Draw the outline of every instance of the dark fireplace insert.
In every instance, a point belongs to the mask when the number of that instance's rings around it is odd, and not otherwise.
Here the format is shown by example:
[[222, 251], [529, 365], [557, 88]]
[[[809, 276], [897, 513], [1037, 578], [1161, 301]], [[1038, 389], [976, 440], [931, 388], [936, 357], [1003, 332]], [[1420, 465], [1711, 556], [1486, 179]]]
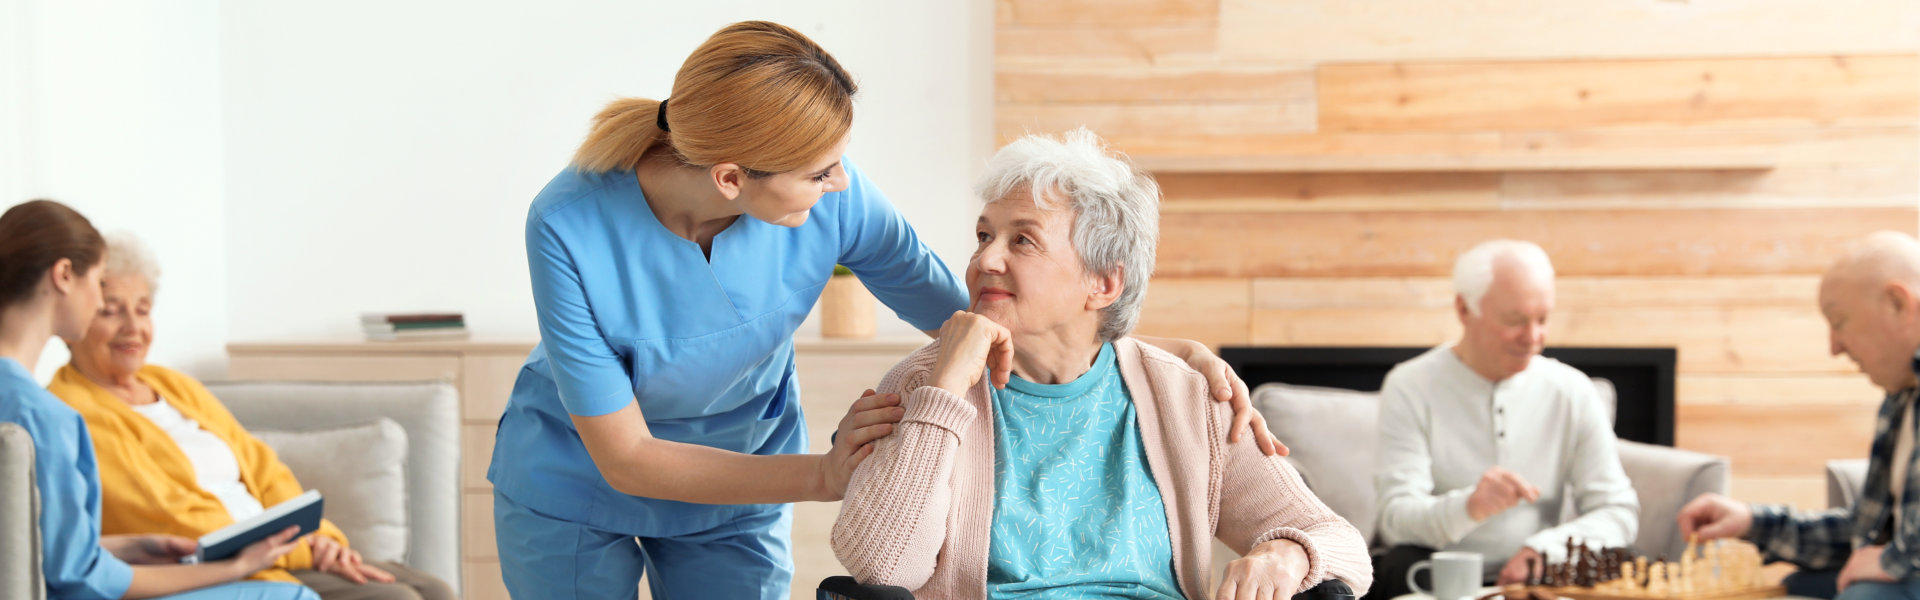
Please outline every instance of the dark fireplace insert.
[[[1548, 347], [1543, 354], [1574, 367], [1588, 375], [1609, 380], [1617, 390], [1616, 434], [1618, 438], [1672, 447], [1674, 439], [1676, 349], [1667, 348]], [[1430, 349], [1425, 347], [1376, 347], [1228, 346], [1221, 348], [1221, 355], [1252, 389], [1270, 381], [1373, 392], [1378, 391], [1389, 369]]]

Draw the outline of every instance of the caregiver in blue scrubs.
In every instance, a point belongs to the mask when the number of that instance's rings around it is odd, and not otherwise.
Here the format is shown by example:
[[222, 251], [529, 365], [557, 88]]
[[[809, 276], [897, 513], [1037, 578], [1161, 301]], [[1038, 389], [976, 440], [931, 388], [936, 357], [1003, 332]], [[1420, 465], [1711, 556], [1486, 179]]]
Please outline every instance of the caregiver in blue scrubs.
[[[948, 316], [967, 307], [965, 288], [854, 163], [845, 158], [856, 86], [834, 59], [802, 34], [776, 23], [746, 22], [723, 28], [686, 59], [668, 100], [623, 99], [603, 109], [572, 163], [534, 199], [526, 224], [526, 244], [541, 339], [521, 370], [499, 427], [488, 479], [494, 483], [496, 535], [505, 585], [519, 598], [632, 598], [645, 571], [655, 598], [786, 598], [793, 569], [788, 544], [793, 502], [840, 500], [852, 470], [903, 415], [897, 397], [869, 395], [853, 402], [827, 455], [809, 455], [795, 378], [792, 338], [838, 263], [847, 266], [898, 316], [924, 332], [937, 331]], [[1249, 419], [1244, 390], [1219, 359], [1194, 341], [1160, 340], [1200, 368]], [[1277, 452], [1261, 421], [1253, 430]]]
[[293, 583], [235, 581], [272, 565], [277, 558], [296, 548], [294, 527], [248, 547], [236, 558], [206, 564], [180, 565], [178, 559], [197, 550], [195, 540], [169, 535], [100, 535], [101, 492], [91, 439], [81, 416], [38, 384], [31, 373], [50, 336], [79, 341], [102, 304], [101, 275], [106, 243], [85, 217], [60, 203], [40, 199], [12, 207], [0, 216], [0, 422], [17, 423], [33, 438], [34, 476], [40, 501], [41, 567], [47, 596], [55, 600], [165, 597], [177, 600], [251, 599], [264, 600], [320, 600], [310, 589]]

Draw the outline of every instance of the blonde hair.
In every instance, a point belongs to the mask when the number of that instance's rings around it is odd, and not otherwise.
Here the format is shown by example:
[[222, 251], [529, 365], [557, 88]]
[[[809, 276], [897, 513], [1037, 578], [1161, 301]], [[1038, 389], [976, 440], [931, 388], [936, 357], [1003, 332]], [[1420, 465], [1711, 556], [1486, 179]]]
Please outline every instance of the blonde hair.
[[707, 40], [688, 57], [677, 74], [667, 105], [664, 131], [656, 123], [662, 102], [639, 97], [613, 101], [595, 117], [593, 127], [573, 158], [574, 167], [590, 173], [635, 169], [648, 157], [665, 151], [685, 165], [706, 166], [727, 162], [739, 164], [753, 177], [798, 170], [833, 149], [845, 136], [852, 124], [852, 98], [858, 88], [836, 60], [806, 36], [786, 26], [764, 21], [748, 21], [726, 26]]

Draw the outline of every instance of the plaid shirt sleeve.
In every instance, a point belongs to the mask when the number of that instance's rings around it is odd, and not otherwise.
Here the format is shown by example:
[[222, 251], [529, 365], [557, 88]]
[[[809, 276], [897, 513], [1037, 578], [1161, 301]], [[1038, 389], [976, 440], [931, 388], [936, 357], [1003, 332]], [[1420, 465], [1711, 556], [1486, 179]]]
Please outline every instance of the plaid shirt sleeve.
[[1797, 513], [1787, 506], [1753, 504], [1753, 523], [1746, 538], [1758, 546], [1769, 561], [1785, 561], [1807, 570], [1836, 569], [1844, 565], [1851, 553], [1852, 511], [1846, 508], [1838, 508], [1812, 513]]

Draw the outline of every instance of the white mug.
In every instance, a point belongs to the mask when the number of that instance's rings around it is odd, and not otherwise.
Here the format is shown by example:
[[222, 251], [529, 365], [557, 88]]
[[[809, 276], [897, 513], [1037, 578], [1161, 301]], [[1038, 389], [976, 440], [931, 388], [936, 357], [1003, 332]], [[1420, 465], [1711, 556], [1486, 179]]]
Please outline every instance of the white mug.
[[[1481, 588], [1482, 574], [1482, 558], [1480, 554], [1471, 552], [1435, 552], [1429, 559], [1420, 561], [1407, 571], [1407, 586], [1418, 593], [1432, 596], [1440, 600], [1457, 600], [1463, 598], [1471, 599]], [[1423, 568], [1430, 569], [1433, 589], [1423, 589], [1415, 583], [1415, 574]]]

